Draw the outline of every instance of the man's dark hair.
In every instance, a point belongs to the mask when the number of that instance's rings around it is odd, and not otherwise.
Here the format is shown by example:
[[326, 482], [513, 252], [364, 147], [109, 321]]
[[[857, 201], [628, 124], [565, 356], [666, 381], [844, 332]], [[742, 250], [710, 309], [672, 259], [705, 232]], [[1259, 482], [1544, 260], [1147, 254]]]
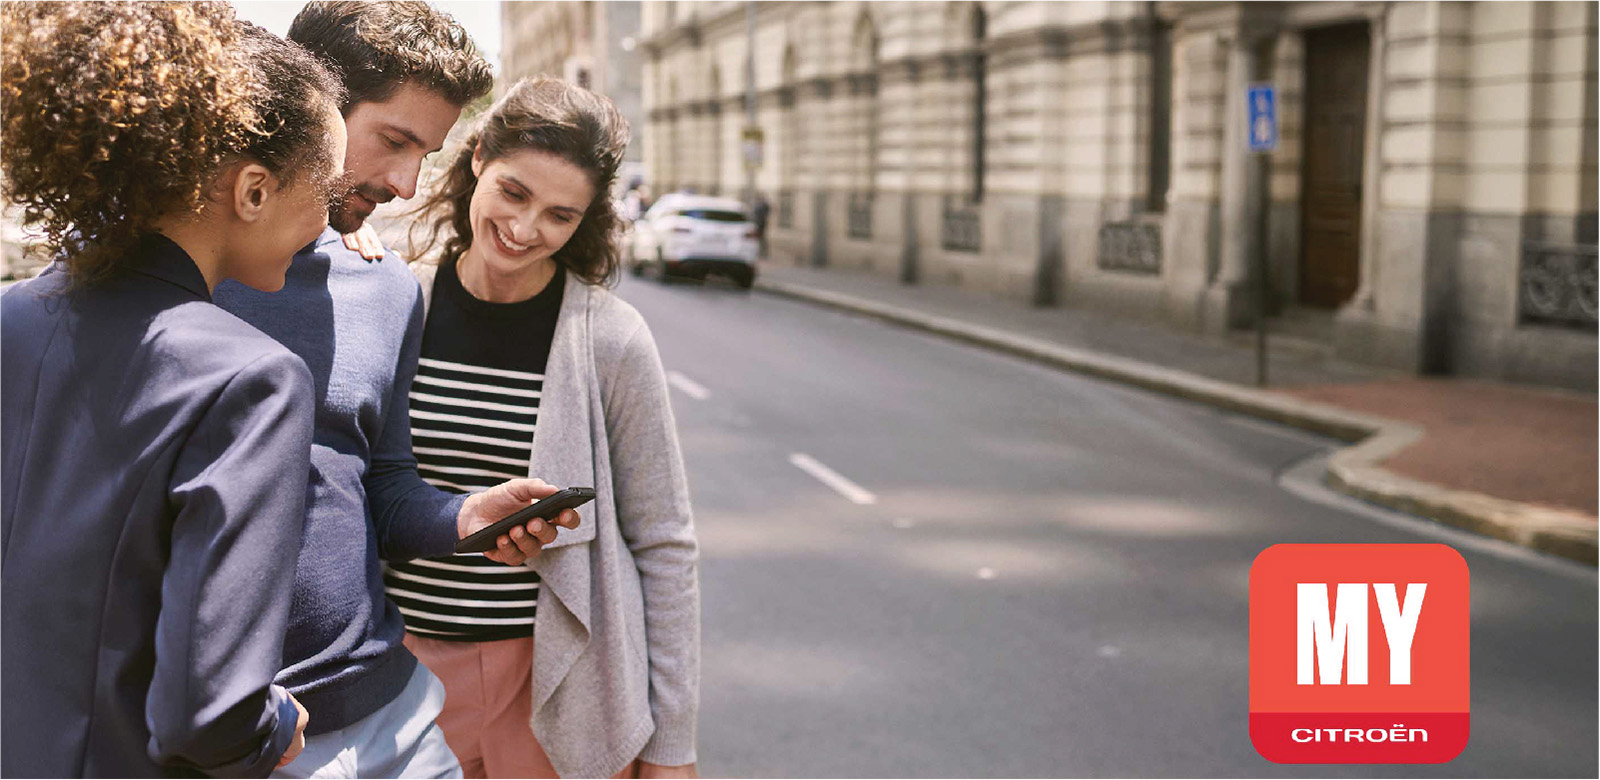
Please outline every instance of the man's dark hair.
[[287, 36], [326, 62], [342, 80], [347, 92], [343, 113], [362, 102], [381, 102], [390, 98], [402, 83], [413, 83], [435, 92], [460, 107], [488, 93], [493, 85], [493, 72], [462, 26], [448, 15], [419, 0], [392, 2], [333, 0], [308, 3], [293, 21]]

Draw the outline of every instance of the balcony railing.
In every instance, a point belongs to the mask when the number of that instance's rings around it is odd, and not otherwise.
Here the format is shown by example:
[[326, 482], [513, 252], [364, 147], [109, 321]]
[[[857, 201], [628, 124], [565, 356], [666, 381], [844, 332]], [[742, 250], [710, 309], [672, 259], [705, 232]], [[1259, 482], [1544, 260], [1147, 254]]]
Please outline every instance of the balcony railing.
[[957, 203], [951, 198], [947, 196], [944, 203], [941, 237], [941, 243], [944, 249], [956, 251], [977, 252], [981, 250], [981, 219], [978, 205], [971, 203]]
[[1597, 323], [1597, 247], [1593, 245], [1576, 245], [1530, 242], [1524, 244], [1519, 279], [1520, 318], [1524, 322], [1559, 325], [1593, 330]]
[[1162, 264], [1161, 228], [1158, 222], [1119, 222], [1103, 224], [1099, 231], [1097, 266], [1104, 270], [1144, 274], [1160, 274]]
[[795, 203], [795, 193], [791, 190], [782, 190], [777, 193], [776, 216], [776, 223], [778, 228], [786, 230], [794, 229]]
[[850, 194], [847, 209], [847, 233], [850, 238], [857, 239], [870, 239], [872, 235], [873, 205], [873, 193], [867, 192], [855, 192]]

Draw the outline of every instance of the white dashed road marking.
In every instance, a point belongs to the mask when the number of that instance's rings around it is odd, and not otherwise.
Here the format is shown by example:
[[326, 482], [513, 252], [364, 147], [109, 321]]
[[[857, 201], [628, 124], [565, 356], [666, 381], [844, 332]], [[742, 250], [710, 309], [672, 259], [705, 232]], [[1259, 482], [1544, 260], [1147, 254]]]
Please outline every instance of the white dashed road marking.
[[847, 499], [859, 505], [874, 505], [878, 497], [804, 453], [793, 453], [789, 459], [790, 463], [809, 474], [842, 495]]

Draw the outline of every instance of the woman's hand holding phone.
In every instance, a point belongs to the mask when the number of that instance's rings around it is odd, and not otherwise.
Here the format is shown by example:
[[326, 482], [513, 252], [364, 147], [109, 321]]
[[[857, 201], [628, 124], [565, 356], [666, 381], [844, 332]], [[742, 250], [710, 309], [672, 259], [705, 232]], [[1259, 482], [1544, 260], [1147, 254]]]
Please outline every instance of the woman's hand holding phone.
[[[533, 503], [553, 495], [560, 490], [539, 479], [515, 479], [472, 495], [466, 500], [458, 517], [458, 536], [463, 540]], [[537, 554], [543, 546], [554, 541], [559, 527], [576, 528], [581, 520], [574, 509], [565, 509], [549, 521], [535, 519], [511, 529], [497, 538], [493, 548], [482, 551], [485, 557], [505, 565], [519, 565]]]

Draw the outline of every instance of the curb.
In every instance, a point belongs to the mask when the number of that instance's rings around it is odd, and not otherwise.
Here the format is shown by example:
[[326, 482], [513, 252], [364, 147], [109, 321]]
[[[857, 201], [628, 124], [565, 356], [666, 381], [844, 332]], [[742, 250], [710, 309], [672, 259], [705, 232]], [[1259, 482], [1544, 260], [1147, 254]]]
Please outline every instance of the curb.
[[1297, 399], [1134, 360], [1059, 345], [1033, 338], [843, 294], [757, 279], [755, 290], [866, 316], [1065, 369], [1281, 423], [1352, 443], [1329, 458], [1326, 480], [1333, 488], [1376, 504], [1591, 565], [1600, 560], [1600, 525], [1581, 513], [1500, 499], [1474, 492], [1446, 488], [1391, 473], [1379, 465], [1423, 436], [1423, 429], [1410, 424]]

